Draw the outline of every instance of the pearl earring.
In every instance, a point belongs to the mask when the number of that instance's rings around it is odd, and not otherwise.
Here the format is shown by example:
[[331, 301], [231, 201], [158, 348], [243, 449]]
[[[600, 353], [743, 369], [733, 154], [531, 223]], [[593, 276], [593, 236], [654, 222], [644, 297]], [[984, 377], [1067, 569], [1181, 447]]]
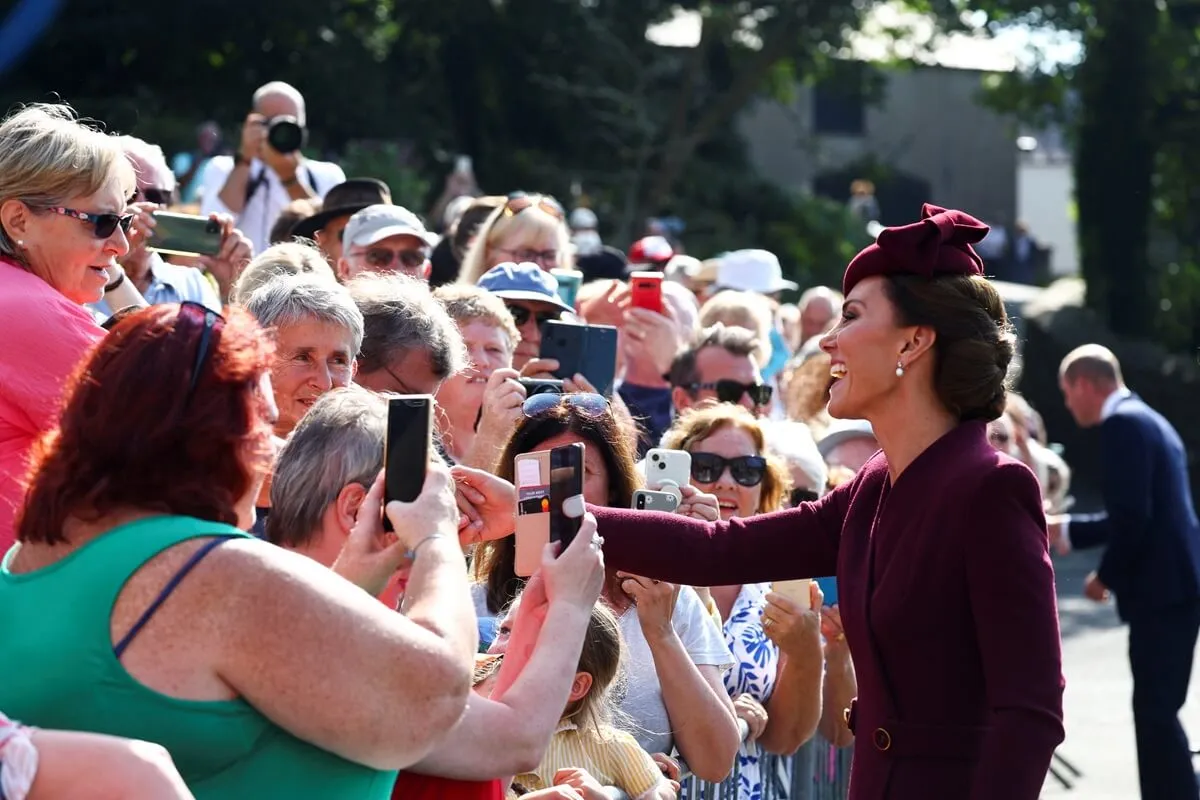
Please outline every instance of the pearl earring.
[[904, 367], [902, 361], [898, 361], [896, 369], [895, 374], [897, 378], [901, 378], [905, 373]]
[[25, 244], [23, 240], [17, 240], [16, 244], [20, 247], [24, 247], [24, 243]]

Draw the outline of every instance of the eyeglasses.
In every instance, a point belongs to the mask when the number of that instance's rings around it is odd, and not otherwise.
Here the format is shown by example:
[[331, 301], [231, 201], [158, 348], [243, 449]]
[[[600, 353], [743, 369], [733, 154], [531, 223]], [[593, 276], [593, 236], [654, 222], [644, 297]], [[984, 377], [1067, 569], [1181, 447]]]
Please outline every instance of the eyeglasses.
[[118, 226], [125, 232], [129, 231], [134, 215], [130, 214], [120, 215], [112, 213], [96, 214], [63, 207], [44, 207], [44, 210], [90, 223], [94, 226], [94, 237], [101, 239], [107, 239], [114, 233]]
[[790, 507], [796, 507], [802, 503], [815, 501], [821, 497], [819, 493], [813, 490], [805, 488], [793, 488], [790, 493], [789, 500]]
[[541, 266], [555, 267], [558, 263], [559, 255], [557, 250], [512, 249], [495, 247], [496, 251], [509, 254], [517, 263], [532, 263]]
[[223, 325], [225, 321], [224, 317], [201, 304], [190, 301], [185, 301], [180, 304], [180, 317], [186, 311], [194, 311], [203, 315], [203, 328], [197, 349], [196, 357], [193, 366], [187, 394], [185, 401], [185, 406], [189, 403], [197, 385], [202, 369], [210, 348], [212, 335], [218, 322]]
[[352, 254], [353, 257], [364, 259], [368, 265], [376, 269], [388, 269], [398, 260], [403, 268], [414, 270], [420, 268], [428, 259], [428, 253], [420, 249], [413, 249], [393, 251], [387, 248], [372, 248]]
[[558, 310], [535, 312], [525, 306], [505, 304], [513, 318], [515, 325], [520, 328], [527, 324], [531, 318], [535, 318], [539, 328], [547, 322], [552, 321], [557, 321], [561, 319], [562, 311]]
[[150, 187], [138, 189], [136, 196], [148, 202], [164, 206], [171, 205], [174, 200], [174, 190]]
[[722, 379], [714, 382], [691, 384], [685, 387], [689, 392], [694, 393], [701, 390], [715, 391], [718, 401], [726, 403], [739, 403], [744, 395], [748, 395], [755, 406], [764, 406], [770, 403], [773, 395], [773, 387], [767, 384], [743, 383], [728, 379]]
[[610, 409], [609, 401], [604, 397], [598, 394], [582, 393], [558, 394], [545, 393], [532, 395], [523, 403], [522, 410], [526, 418], [533, 418], [564, 405], [590, 418], [598, 418], [608, 413]]
[[763, 456], [742, 456], [728, 459], [717, 454], [704, 452], [691, 452], [691, 476], [697, 482], [707, 484], [715, 483], [728, 467], [734, 480], [740, 485], [746, 487], [752, 487], [760, 485], [765, 477], [767, 462]]
[[506, 217], [513, 217], [530, 208], [535, 206], [557, 220], [562, 221], [565, 215], [561, 205], [554, 199], [545, 195], [532, 195], [521, 192], [517, 192], [509, 195], [506, 203], [501, 214]]

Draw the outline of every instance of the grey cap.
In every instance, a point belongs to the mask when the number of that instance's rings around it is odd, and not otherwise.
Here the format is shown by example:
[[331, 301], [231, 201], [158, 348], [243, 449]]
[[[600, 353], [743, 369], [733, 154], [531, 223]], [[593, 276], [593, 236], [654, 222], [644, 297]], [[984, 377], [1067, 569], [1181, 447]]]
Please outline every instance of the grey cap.
[[871, 425], [868, 421], [857, 419], [835, 419], [827, 429], [825, 433], [817, 443], [818, 449], [822, 456], [826, 459], [837, 446], [847, 441], [858, 438], [868, 438], [874, 440], [875, 436]]
[[344, 229], [343, 240], [346, 246], [367, 247], [391, 236], [402, 235], [414, 236], [432, 246], [438, 242], [437, 235], [426, 230], [420, 218], [410, 211], [400, 206], [380, 204], [365, 207], [353, 215]]

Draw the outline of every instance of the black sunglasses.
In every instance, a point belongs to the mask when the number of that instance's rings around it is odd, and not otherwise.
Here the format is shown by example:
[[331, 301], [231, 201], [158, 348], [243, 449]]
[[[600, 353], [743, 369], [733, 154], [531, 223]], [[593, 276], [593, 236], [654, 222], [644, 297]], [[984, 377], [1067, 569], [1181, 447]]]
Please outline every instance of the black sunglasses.
[[766, 473], [767, 461], [763, 456], [742, 456], [729, 459], [713, 453], [701, 452], [691, 452], [691, 476], [695, 481], [706, 484], [715, 483], [728, 467], [734, 480], [743, 487], [754, 487], [762, 483]]
[[530, 321], [531, 317], [536, 319], [536, 323], [539, 328], [547, 322], [561, 320], [562, 310], [557, 310], [534, 312], [529, 308], [525, 306], [505, 304], [511, 314], [515, 324], [519, 329]]
[[714, 382], [692, 384], [685, 387], [691, 394], [703, 390], [715, 391], [718, 401], [726, 403], [739, 403], [744, 395], [748, 395], [755, 406], [764, 406], [769, 404], [773, 395], [773, 387], [767, 384], [743, 383], [729, 379], [722, 379]]
[[813, 490], [805, 488], [793, 488], [790, 493], [789, 500], [789, 506], [794, 508], [802, 503], [816, 501], [820, 497], [819, 493]]
[[597, 418], [609, 413], [610, 407], [609, 401], [601, 395], [583, 392], [566, 394], [548, 393], [535, 394], [524, 401], [522, 408], [524, 415], [529, 418], [536, 417], [560, 406], [565, 405], [579, 412], [586, 417]]
[[45, 207], [45, 210], [92, 224], [94, 228], [94, 237], [101, 239], [107, 239], [114, 233], [118, 226], [127, 234], [135, 216], [131, 214], [123, 215], [112, 213], [96, 214], [63, 207]]
[[201, 304], [190, 301], [180, 302], [180, 316], [187, 310], [193, 310], [203, 315], [203, 328], [197, 349], [196, 357], [192, 369], [188, 390], [185, 401], [185, 407], [189, 403], [197, 385], [202, 369], [210, 348], [212, 335], [218, 322], [224, 324], [224, 317]]

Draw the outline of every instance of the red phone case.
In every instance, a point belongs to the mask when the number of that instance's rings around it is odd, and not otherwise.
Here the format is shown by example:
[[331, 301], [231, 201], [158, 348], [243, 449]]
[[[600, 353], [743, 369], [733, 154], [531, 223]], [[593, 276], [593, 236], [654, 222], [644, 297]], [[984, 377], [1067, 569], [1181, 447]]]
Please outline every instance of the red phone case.
[[662, 276], [657, 274], [646, 275], [635, 273], [631, 278], [631, 301], [633, 306], [645, 309], [659, 313], [663, 313], [662, 296]]

